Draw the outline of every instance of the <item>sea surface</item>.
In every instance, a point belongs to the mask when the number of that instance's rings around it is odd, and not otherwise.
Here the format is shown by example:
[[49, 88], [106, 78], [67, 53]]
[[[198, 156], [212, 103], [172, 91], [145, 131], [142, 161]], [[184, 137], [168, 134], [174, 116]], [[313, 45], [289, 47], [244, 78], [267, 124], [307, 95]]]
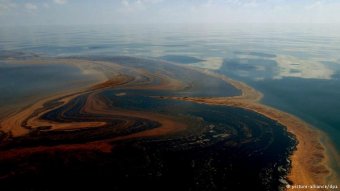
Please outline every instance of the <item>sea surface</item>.
[[[177, 63], [191, 65], [203, 68], [207, 68], [245, 82], [252, 86], [264, 94], [263, 103], [295, 115], [311, 124], [326, 133], [334, 144], [339, 153], [340, 149], [340, 26], [325, 25], [245, 25], [173, 25], [161, 26], [146, 25], [67, 26], [0, 27], [0, 56], [2, 60], [12, 57], [31, 57], [116, 56], [133, 56], [137, 57], [161, 59]], [[40, 91], [57, 92], [65, 88], [72, 89], [71, 81], [77, 81], [80, 77], [72, 74], [79, 72], [73, 67], [52, 65], [48, 67], [24, 66], [10, 66], [3, 60], [0, 64], [0, 105], [3, 106], [11, 104], [32, 94]]]

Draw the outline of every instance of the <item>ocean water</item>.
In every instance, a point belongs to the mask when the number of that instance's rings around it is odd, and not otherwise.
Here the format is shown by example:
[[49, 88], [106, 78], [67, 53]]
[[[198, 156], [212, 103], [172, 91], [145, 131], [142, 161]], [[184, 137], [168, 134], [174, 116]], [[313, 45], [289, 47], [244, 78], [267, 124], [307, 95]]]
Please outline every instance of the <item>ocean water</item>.
[[[340, 103], [339, 99], [340, 91], [340, 27], [332, 25], [228, 25], [196, 25], [150, 26], [135, 25], [131, 26], [123, 25], [109, 26], [46, 26], [24, 27], [0, 27], [0, 51], [2, 60], [14, 55], [26, 55], [59, 57], [76, 56], [99, 56], [103, 55], [122, 56], [120, 55], [157, 58], [204, 68], [208, 68], [246, 82], [264, 93], [264, 98], [262, 102], [293, 114], [299, 117], [327, 133], [336, 146], [337, 150], [340, 151]], [[45, 73], [44, 69], [35, 69], [32, 73]], [[0, 88], [9, 82], [7, 80], [0, 80]], [[13, 94], [11, 98], [1, 98], [3, 103], [17, 95]], [[4, 74], [1, 69], [0, 78], [4, 78]], [[73, 69], [62, 69], [71, 73]], [[30, 88], [25, 88], [20, 91], [29, 91]], [[27, 87], [36, 86], [35, 84], [28, 85]], [[24, 79], [20, 77], [16, 80]]]
[[80, 86], [85, 86], [85, 85], [95, 81], [95, 76], [83, 75], [80, 69], [69, 65], [47, 64], [12, 64], [5, 62], [0, 62], [0, 88], [1, 92], [0, 97], [0, 117], [2, 117], [25, 106], [50, 95], [63, 91], [71, 90]]

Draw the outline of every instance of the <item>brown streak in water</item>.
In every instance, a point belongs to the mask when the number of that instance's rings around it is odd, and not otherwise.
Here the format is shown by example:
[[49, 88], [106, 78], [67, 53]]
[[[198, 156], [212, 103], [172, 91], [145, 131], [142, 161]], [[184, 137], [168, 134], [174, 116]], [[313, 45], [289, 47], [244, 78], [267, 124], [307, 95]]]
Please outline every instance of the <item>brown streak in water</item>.
[[[26, 108], [19, 112], [9, 116], [6, 118], [0, 121], [0, 129], [5, 132], [10, 132], [11, 136], [17, 137], [18, 136], [22, 136], [29, 133], [29, 129], [23, 127], [24, 122], [27, 121], [27, 125], [33, 128], [41, 126], [51, 126], [52, 129], [59, 129], [80, 128], [88, 126], [100, 126], [104, 124], [103, 122], [88, 122], [66, 123], [52, 123], [48, 121], [40, 120], [39, 117], [45, 113], [56, 108], [47, 109], [32, 117], [31, 115], [36, 111], [44, 109], [44, 104], [49, 101], [54, 100], [61, 98], [59, 101], [64, 105], [74, 98], [83, 94], [90, 91], [94, 91], [98, 89], [102, 89], [116, 86], [128, 83], [132, 79], [129, 77], [118, 73], [115, 75], [111, 74], [112, 79], [108, 79], [105, 81], [98, 84], [94, 85], [90, 88], [84, 88], [77, 90], [73, 92], [67, 92], [67, 94], [58, 94], [52, 97], [46, 98], [39, 101]], [[57, 60], [60, 62], [65, 64], [66, 63], [78, 64], [80, 68], [82, 66], [88, 67], [88, 61], [70, 60]], [[99, 69], [104, 69], [99, 67], [99, 66], [103, 67], [104, 65], [109, 63], [98, 62], [96, 66], [98, 65]], [[117, 69], [117, 65], [110, 63], [111, 69]], [[45, 59], [44, 61], [40, 60], [38, 61], [34, 60], [33, 63], [46, 63]], [[103, 72], [108, 72], [108, 69]], [[56, 61], [52, 62], [55, 63]]]
[[[42, 115], [57, 108], [55, 107], [45, 109], [44, 104], [50, 101], [56, 100], [60, 103], [58, 107], [68, 104], [73, 99], [86, 93], [91, 93], [88, 97], [85, 106], [80, 110], [83, 112], [98, 114], [108, 114], [114, 116], [123, 116], [146, 119], [159, 122], [160, 127], [128, 135], [115, 138], [89, 142], [87, 143], [50, 146], [43, 146], [24, 148], [16, 148], [5, 151], [1, 151], [1, 159], [9, 159], [13, 157], [17, 157], [30, 155], [34, 153], [62, 151], [83, 150], [100, 150], [103, 152], [110, 152], [112, 147], [111, 141], [115, 141], [135, 138], [157, 136], [167, 135], [186, 129], [187, 125], [172, 117], [149, 112], [128, 111], [119, 109], [115, 110], [106, 106], [104, 102], [97, 97], [98, 93], [106, 89], [126, 85], [127, 88], [156, 89], [178, 89], [184, 87], [182, 83], [165, 75], [159, 74], [152, 74], [144, 70], [125, 67], [109, 62], [103, 62], [69, 59], [42, 59], [38, 60], [10, 60], [14, 64], [44, 64], [48, 63], [69, 64], [77, 66], [82, 70], [97, 73], [101, 76], [102, 82], [93, 85], [89, 88], [85, 87], [75, 91], [70, 91], [66, 93], [60, 93], [48, 98], [43, 99], [23, 109], [22, 111], [15, 113], [0, 121], [0, 129], [14, 137], [24, 136], [28, 134], [29, 130], [43, 126], [49, 126], [51, 130], [64, 130], [77, 129], [89, 127], [99, 127], [107, 124], [105, 121], [90, 122], [81, 122], [59, 123], [41, 119]], [[143, 82], [127, 75], [122, 74], [121, 69], [127, 69], [140, 75], [147, 76], [150, 81]], [[154, 78], [159, 78], [160, 83], [153, 85]], [[132, 121], [128, 122], [124, 125], [128, 128]], [[23, 124], [29, 128], [25, 128]]]
[[291, 157], [292, 167], [288, 178], [295, 184], [306, 185], [336, 183], [340, 182], [336, 179], [338, 176], [334, 171], [330, 169], [330, 156], [327, 154], [328, 150], [333, 150], [333, 154], [336, 162], [339, 157], [337, 154], [334, 154], [334, 149], [332, 145], [329, 144], [326, 146], [331, 147], [326, 149], [321, 140], [322, 138], [327, 139], [326, 135], [300, 119], [292, 115], [274, 108], [259, 103], [263, 95], [259, 92], [244, 83], [233, 80], [223, 75], [217, 74], [211, 71], [207, 70], [190, 67], [186, 67], [206, 74], [215, 77], [222, 79], [242, 91], [242, 95], [231, 97], [174, 97], [157, 97], [163, 99], [173, 99], [177, 100], [188, 101], [205, 104], [219, 105], [223, 105], [242, 108], [257, 112], [269, 118], [277, 121], [281, 124], [287, 127], [288, 131], [295, 135], [295, 136], [298, 141], [297, 149]]
[[[100, 150], [104, 152], [110, 152], [112, 147], [108, 142], [134, 138], [167, 135], [187, 128], [187, 124], [179, 122], [175, 118], [149, 112], [129, 111], [120, 109], [114, 110], [108, 108], [101, 98], [96, 97], [97, 93], [105, 89], [127, 84], [126, 88], [137, 89], [170, 89], [174, 90], [183, 88], [184, 84], [179, 81], [162, 74], [153, 74], [141, 69], [127, 68], [131, 71], [143, 76], [147, 77], [150, 81], [138, 81], [138, 79], [124, 75], [120, 72], [123, 66], [107, 62], [100, 62], [71, 59], [58, 59], [50, 60], [12, 61], [15, 63], [23, 63], [42, 64], [47, 62], [67, 64], [72, 64], [80, 68], [85, 72], [93, 72], [98, 74], [105, 82], [99, 83], [89, 88], [85, 88], [81, 91], [78, 90], [72, 93], [62, 94], [65, 97], [60, 101], [64, 104], [69, 103], [69, 101], [85, 92], [91, 92], [84, 107], [82, 108], [82, 112], [101, 114], [106, 114], [116, 116], [126, 116], [146, 119], [159, 122], [161, 127], [111, 139], [79, 144], [62, 145], [52, 146], [42, 146], [31, 148], [23, 148], [6, 151], [1, 151], [1, 159], [27, 155], [38, 152], [47, 152], [73, 150]], [[292, 167], [289, 177], [295, 184], [321, 184], [326, 183], [326, 179], [333, 173], [328, 166], [330, 160], [327, 154], [328, 150], [320, 143], [320, 139], [325, 137], [325, 135], [301, 120], [294, 116], [257, 102], [262, 99], [262, 94], [254, 89], [243, 83], [230, 79], [223, 75], [217, 74], [210, 71], [191, 67], [185, 67], [223, 80], [242, 91], [242, 95], [231, 97], [202, 98], [188, 97], [158, 97], [164, 99], [173, 99], [207, 104], [220, 105], [224, 105], [243, 108], [251, 110], [266, 116], [278, 122], [287, 127], [288, 131], [294, 134], [299, 142], [297, 149], [291, 157], [292, 163]], [[93, 126], [102, 126], [105, 122], [84, 122], [67, 124], [62, 125], [48, 121], [44, 121], [39, 119], [41, 115], [55, 108], [48, 109], [33, 117], [29, 117], [35, 111], [40, 108], [48, 101], [57, 99], [62, 95], [57, 95], [52, 97], [41, 100], [18, 113], [14, 114], [0, 122], [0, 129], [5, 132], [10, 132], [14, 136], [23, 136], [28, 133], [28, 129], [22, 128], [23, 121], [29, 118], [28, 125], [34, 127], [47, 125], [51, 125], [53, 129], [83, 128], [88, 125]], [[160, 78], [160, 84], [152, 84], [155, 78]]]
[[116, 116], [123, 116], [137, 118], [148, 119], [146, 120], [156, 121], [162, 125], [156, 128], [136, 133], [118, 137], [111, 140], [114, 141], [129, 139], [134, 138], [148, 137], [168, 135], [181, 131], [187, 128], [187, 125], [179, 120], [173, 117], [159, 114], [150, 112], [144, 112], [119, 109], [120, 108], [108, 108], [106, 104], [98, 98], [95, 98], [96, 95], [91, 95], [88, 100], [84, 108], [84, 112], [88, 113], [101, 114]]

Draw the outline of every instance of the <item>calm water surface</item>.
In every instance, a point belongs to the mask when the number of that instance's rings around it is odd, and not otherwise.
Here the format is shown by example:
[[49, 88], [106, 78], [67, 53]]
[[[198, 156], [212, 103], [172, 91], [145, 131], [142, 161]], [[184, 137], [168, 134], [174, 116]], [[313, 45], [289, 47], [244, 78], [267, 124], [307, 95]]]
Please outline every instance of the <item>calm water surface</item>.
[[[214, 70], [246, 82], [263, 92], [265, 96], [262, 102], [298, 116], [327, 133], [340, 151], [340, 103], [339, 99], [340, 95], [340, 31], [339, 26], [313, 25], [266, 26], [262, 25], [204, 26], [144, 26], [136, 25], [134, 26], [76, 26], [30, 27], [26, 28], [12, 27], [0, 29], [0, 55], [2, 60], [13, 54], [21, 54], [57, 57], [71, 56], [112, 55], [122, 55], [159, 58], [180, 63], [193, 65]], [[73, 78], [74, 68], [55, 66], [37, 68], [33, 67], [14, 69], [3, 63], [0, 66], [0, 86], [2, 93], [0, 100], [1, 105], [11, 104], [15, 101], [40, 90], [47, 91], [53, 91], [55, 87], [69, 85], [57, 80], [55, 73], [61, 74], [64, 79]], [[46, 84], [53, 84], [48, 88]]]

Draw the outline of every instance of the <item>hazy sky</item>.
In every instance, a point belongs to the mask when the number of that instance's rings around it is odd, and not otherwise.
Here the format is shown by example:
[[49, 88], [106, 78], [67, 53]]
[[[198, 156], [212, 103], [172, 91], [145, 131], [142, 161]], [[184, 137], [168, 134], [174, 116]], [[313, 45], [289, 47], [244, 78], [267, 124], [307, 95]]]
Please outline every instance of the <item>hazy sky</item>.
[[103, 24], [126, 23], [250, 23], [336, 23], [340, 23], [340, 0], [0, 0], [0, 25], [26, 25], [67, 24]]

